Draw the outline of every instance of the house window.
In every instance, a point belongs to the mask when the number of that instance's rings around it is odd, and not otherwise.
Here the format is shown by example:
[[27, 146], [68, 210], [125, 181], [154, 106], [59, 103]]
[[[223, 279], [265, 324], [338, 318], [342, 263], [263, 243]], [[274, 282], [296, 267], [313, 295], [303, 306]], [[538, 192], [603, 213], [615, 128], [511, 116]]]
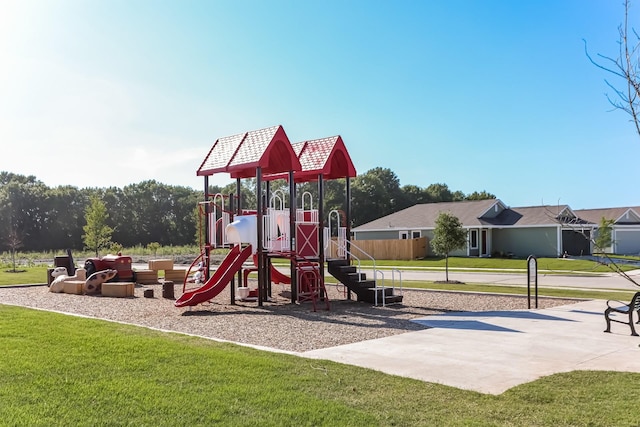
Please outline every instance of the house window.
[[477, 249], [478, 247], [478, 230], [474, 229], [470, 230], [470, 238], [469, 236], [470, 244], [470, 249]]
[[399, 234], [399, 239], [404, 240], [417, 238], [421, 237], [421, 231], [400, 231]]

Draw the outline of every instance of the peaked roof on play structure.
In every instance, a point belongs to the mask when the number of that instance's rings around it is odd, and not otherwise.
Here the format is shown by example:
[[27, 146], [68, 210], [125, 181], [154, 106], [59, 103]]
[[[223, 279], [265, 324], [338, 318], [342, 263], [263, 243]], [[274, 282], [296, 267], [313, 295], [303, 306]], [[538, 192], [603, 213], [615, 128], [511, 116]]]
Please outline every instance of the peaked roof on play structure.
[[[305, 182], [318, 180], [320, 173], [324, 180], [352, 177], [356, 177], [356, 171], [341, 136], [333, 136], [319, 139], [298, 142], [292, 144], [293, 149], [299, 160], [301, 165], [301, 170], [294, 172], [294, 178], [296, 182]], [[289, 178], [283, 174], [272, 175], [264, 178], [266, 179]]]
[[197, 172], [197, 176], [208, 176], [218, 173], [229, 173], [232, 178], [249, 178], [256, 177], [257, 167], [261, 168], [263, 174], [269, 175], [301, 170], [301, 165], [282, 126], [280, 125], [263, 129], [246, 132], [226, 137], [219, 138], [212, 147]]

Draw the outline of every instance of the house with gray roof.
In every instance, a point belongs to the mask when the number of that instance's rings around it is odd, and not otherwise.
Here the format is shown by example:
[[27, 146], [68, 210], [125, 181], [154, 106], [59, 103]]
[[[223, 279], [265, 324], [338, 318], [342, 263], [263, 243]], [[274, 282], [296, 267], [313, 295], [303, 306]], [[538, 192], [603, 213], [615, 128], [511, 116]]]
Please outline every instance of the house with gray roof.
[[576, 210], [575, 214], [586, 222], [598, 225], [603, 217], [613, 221], [612, 232], [612, 245], [606, 252], [623, 255], [636, 255], [640, 254], [640, 207], [619, 207], [617, 208], [591, 209]]
[[[593, 250], [591, 240], [602, 216], [616, 220], [613, 230], [615, 243], [611, 249], [614, 254], [640, 254], [640, 208], [600, 209], [574, 211], [567, 205], [549, 205], [511, 208], [497, 198], [487, 200], [418, 204], [354, 228], [352, 232], [354, 241], [365, 240], [405, 239], [426, 237], [429, 242], [432, 238], [436, 219], [441, 212], [447, 212], [457, 217], [468, 232], [467, 247], [451, 255], [460, 256], [484, 256], [507, 255], [517, 257], [526, 257], [530, 255], [553, 257], [566, 253], [573, 256], [590, 255]], [[428, 256], [433, 254], [428, 244]]]

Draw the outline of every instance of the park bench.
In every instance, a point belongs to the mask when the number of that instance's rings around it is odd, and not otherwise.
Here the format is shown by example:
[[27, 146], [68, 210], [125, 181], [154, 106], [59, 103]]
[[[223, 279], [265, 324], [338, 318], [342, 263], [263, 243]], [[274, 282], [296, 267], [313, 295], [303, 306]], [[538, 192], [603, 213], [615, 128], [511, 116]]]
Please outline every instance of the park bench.
[[[606, 330], [603, 332], [610, 332], [610, 326], [611, 322], [627, 324], [631, 327], [631, 336], [638, 336], [634, 326], [633, 315], [634, 311], [637, 312], [639, 317], [640, 317], [640, 292], [636, 292], [629, 303], [625, 303], [620, 301], [610, 300], [607, 301], [607, 307], [604, 313], [606, 324]], [[627, 320], [620, 320], [619, 315], [616, 319], [610, 315], [615, 313], [627, 315]], [[635, 323], [640, 323], [640, 319], [639, 320]]]

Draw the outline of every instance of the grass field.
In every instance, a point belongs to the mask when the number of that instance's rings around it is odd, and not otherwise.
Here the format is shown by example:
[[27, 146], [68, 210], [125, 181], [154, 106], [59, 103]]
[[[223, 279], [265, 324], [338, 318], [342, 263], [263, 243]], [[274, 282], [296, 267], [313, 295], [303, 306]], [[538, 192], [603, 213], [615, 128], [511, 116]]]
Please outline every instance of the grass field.
[[[581, 371], [554, 375], [512, 389], [497, 397], [383, 374], [351, 366], [260, 351], [230, 344], [95, 320], [0, 305], [0, 426], [93, 426], [97, 425], [168, 426], [217, 425], [242, 426], [472, 426], [623, 426], [640, 425], [640, 417], [634, 397], [640, 390], [640, 374]], [[458, 286], [467, 291], [522, 294], [526, 288], [485, 284], [438, 284], [430, 282], [404, 282], [407, 287], [456, 290]], [[45, 282], [47, 266], [21, 267], [19, 273], [0, 270], [0, 285]], [[480, 264], [473, 261], [456, 267], [464, 269], [520, 269], [523, 260], [494, 260]], [[540, 288], [540, 295], [585, 298], [600, 297], [597, 291]], [[438, 260], [406, 262], [402, 268], [441, 268]], [[593, 262], [560, 262], [560, 267], [569, 264], [585, 274], [596, 269]], [[631, 293], [620, 292], [615, 295], [626, 300]], [[546, 264], [560, 271], [555, 259]]]
[[137, 327], [0, 305], [0, 426], [94, 426], [98, 425], [165, 426], [221, 425], [228, 426], [620, 426], [639, 425], [640, 418], [635, 397], [640, 391], [640, 374], [608, 372], [574, 372], [555, 375], [513, 388], [499, 396], [485, 395], [445, 386], [392, 376], [356, 367], [268, 352], [176, 334], [159, 332]]
[[3, 268], [0, 272], [0, 286], [30, 284], [43, 284], [47, 282], [47, 266], [39, 266], [25, 267], [23, 266], [16, 269], [15, 273], [12, 268]]

